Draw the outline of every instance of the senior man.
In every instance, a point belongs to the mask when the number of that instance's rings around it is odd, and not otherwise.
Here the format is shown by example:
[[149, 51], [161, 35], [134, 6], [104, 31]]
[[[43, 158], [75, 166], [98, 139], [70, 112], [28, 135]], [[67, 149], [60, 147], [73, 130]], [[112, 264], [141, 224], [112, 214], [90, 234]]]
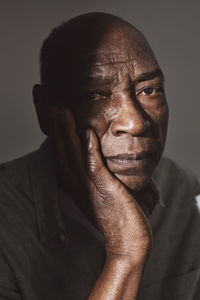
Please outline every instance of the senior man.
[[163, 74], [151, 49], [144, 37], [135, 27], [115, 16], [103, 13], [89, 13], [75, 18], [54, 29], [44, 42], [41, 51], [41, 83], [34, 86], [33, 95], [40, 126], [47, 138], [39, 150], [1, 166], [0, 209], [1, 246], [0, 267], [0, 299], [25, 299], [29, 300], [48, 299], [107, 299], [111, 300], [126, 299], [171, 299], [182, 300], [199, 299], [200, 254], [200, 219], [198, 207], [200, 188], [195, 176], [186, 172], [166, 158], [161, 159], [165, 143], [168, 117], [168, 108], [164, 91], [164, 79]]

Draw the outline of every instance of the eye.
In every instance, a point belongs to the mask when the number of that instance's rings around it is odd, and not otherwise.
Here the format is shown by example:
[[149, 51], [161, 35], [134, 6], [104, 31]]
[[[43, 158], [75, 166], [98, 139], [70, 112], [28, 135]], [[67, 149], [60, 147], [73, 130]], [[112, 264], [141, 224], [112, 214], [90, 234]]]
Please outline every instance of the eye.
[[110, 96], [104, 92], [88, 92], [90, 93], [86, 93], [88, 94], [86, 95], [89, 100], [92, 101], [96, 101], [104, 99], [106, 99]]
[[151, 95], [156, 92], [156, 89], [151, 87], [147, 88], [146, 88], [141, 92], [146, 95]]
[[156, 96], [161, 94], [162, 92], [163, 94], [163, 88], [161, 87], [155, 88], [157, 87], [145, 87], [141, 89], [137, 92], [138, 95], [149, 96]]

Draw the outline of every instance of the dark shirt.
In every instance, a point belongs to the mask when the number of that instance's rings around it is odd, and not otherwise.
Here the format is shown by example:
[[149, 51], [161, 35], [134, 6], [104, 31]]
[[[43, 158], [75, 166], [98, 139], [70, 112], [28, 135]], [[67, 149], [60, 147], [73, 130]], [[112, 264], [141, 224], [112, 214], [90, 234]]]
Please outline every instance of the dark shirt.
[[[49, 142], [46, 141], [39, 150], [19, 159], [1, 165], [0, 178], [0, 300], [17, 300], [21, 299], [30, 300], [63, 300], [67, 299], [82, 300], [87, 298], [104, 264], [105, 259], [104, 240], [100, 233], [96, 234], [68, 214], [64, 213], [60, 206], [59, 193], [53, 168], [53, 160]], [[158, 203], [149, 220], [152, 227], [154, 238], [154, 245], [146, 267], [140, 291], [139, 300], [174, 300], [196, 300], [200, 298], [200, 186], [195, 176], [183, 170], [171, 161], [163, 158], [153, 176], [159, 187], [162, 201]]]

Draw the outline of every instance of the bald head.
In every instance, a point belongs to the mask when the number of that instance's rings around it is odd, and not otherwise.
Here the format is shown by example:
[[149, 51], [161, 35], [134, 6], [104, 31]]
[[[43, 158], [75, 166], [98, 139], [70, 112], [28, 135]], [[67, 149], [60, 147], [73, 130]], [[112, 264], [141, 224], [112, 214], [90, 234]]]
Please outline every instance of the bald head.
[[[78, 16], [62, 24], [53, 30], [44, 42], [41, 49], [40, 61], [41, 63], [41, 83], [49, 89], [63, 94], [66, 87], [66, 85], [71, 85], [71, 83], [78, 74], [84, 70], [80, 69], [84, 67], [84, 61], [89, 59], [90, 63], [97, 61], [100, 63], [104, 63], [114, 60], [114, 56], [118, 56], [118, 60], [122, 60], [127, 59], [127, 54], [129, 60], [135, 55], [142, 55], [148, 52], [151, 57], [154, 57], [151, 49], [144, 37], [143, 34], [132, 25], [118, 17], [110, 14], [97, 12], [99, 13], [90, 13]], [[129, 49], [129, 53], [123, 53]]]

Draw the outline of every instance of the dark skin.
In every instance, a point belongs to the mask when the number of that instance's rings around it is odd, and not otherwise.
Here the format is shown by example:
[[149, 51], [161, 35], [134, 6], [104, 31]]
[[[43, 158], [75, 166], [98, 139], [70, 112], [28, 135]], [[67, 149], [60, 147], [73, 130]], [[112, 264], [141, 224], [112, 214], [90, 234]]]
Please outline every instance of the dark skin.
[[88, 299], [116, 299], [136, 299], [146, 261], [152, 245], [152, 236], [147, 217], [153, 209], [157, 200], [151, 176], [160, 158], [164, 148], [167, 129], [168, 108], [164, 92], [162, 73], [157, 62], [144, 38], [132, 28], [117, 22], [104, 35], [95, 52], [90, 52], [83, 57], [84, 71], [82, 85], [79, 85], [78, 90], [79, 103], [70, 107], [64, 106], [46, 105], [44, 99], [49, 97], [47, 92], [43, 86], [35, 85], [34, 90], [34, 99], [41, 128], [52, 140], [54, 145], [56, 170], [60, 185], [71, 195], [76, 203], [93, 223], [99, 228], [106, 238], [106, 246], [107, 258], [103, 269]]

